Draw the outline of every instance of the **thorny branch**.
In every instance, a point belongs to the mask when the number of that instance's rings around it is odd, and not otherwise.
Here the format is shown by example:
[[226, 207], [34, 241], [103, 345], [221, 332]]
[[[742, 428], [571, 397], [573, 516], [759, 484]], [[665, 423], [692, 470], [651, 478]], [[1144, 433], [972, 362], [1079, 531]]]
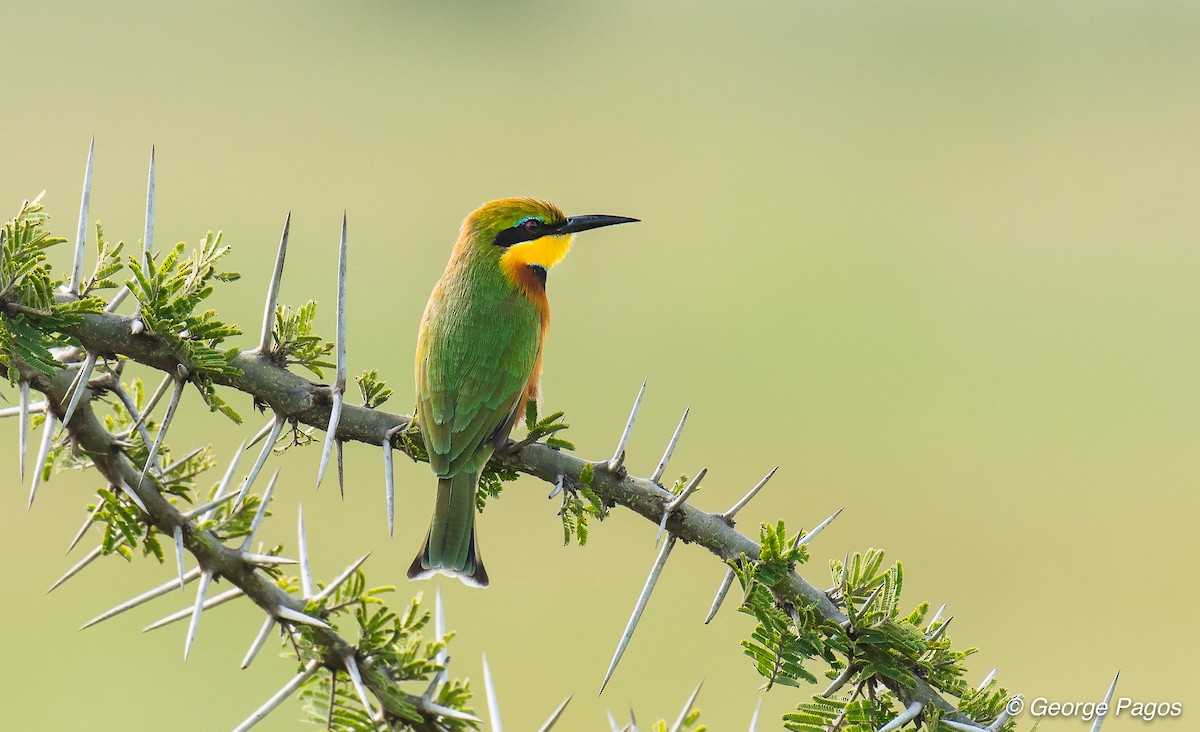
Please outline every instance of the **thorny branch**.
[[[203, 568], [240, 589], [259, 607], [276, 616], [280, 607], [302, 614], [306, 602], [289, 594], [270, 578], [256, 571], [254, 565], [246, 562], [242, 552], [225, 545], [209, 531], [195, 529], [186, 517], [164, 497], [162, 486], [152, 471], [139, 486], [142, 472], [124, 453], [118, 442], [92, 410], [90, 395], [80, 403], [68, 426], [72, 438], [91, 459], [99, 472], [113, 485], [125, 485], [135, 492], [151, 524], [169, 536], [178, 528], [182, 531], [184, 547], [195, 556]], [[367, 659], [357, 658], [363, 680], [390, 713], [405, 717], [404, 707], [415, 708], [426, 716], [426, 721], [414, 725], [419, 730], [438, 730], [437, 713], [425, 712], [429, 700], [401, 692], [383, 671], [375, 668]], [[53, 412], [59, 413], [72, 379], [71, 371], [61, 370], [51, 379], [31, 368], [20, 368], [22, 379], [47, 396]], [[356, 647], [331, 629], [309, 625], [311, 631], [328, 651], [322, 662], [325, 667], [342, 671], [347, 669], [346, 658], [355, 658]]]
[[[258, 437], [270, 436], [236, 501], [240, 503], [286, 422], [327, 430], [317, 485], [336, 446], [341, 483], [341, 445], [346, 439], [383, 446], [390, 530], [392, 497], [391, 449], [413, 446], [410, 416], [380, 411], [370, 397], [383, 387], [362, 388], [368, 406], [346, 405], [346, 223], [343, 217], [338, 272], [336, 379], [332, 386], [313, 383], [289, 371], [287, 348], [270, 348], [289, 227], [285, 224], [265, 309], [260, 342], [255, 350], [238, 354], [181, 340], [186, 332], [216, 344], [239, 330], [210, 319], [211, 311], [198, 318], [176, 312], [191, 310], [212, 290], [196, 283], [214, 274], [209, 265], [225, 253], [209, 234], [197, 267], [189, 271], [187, 296], [160, 308], [158, 285], [147, 278], [158, 271], [149, 256], [153, 227], [154, 166], [151, 161], [146, 230], [141, 267], [131, 265], [135, 278], [109, 302], [86, 298], [90, 285], [80, 286], [92, 167], [90, 150], [70, 286], [52, 293], [47, 270], [36, 269], [40, 253], [26, 259], [20, 273], [38, 272], [37, 285], [23, 297], [13, 289], [18, 274], [0, 290], [0, 314], [47, 320], [49, 340], [38, 348], [4, 353], [20, 384], [22, 428], [26, 427], [29, 385], [46, 395], [46, 429], [37, 466], [40, 476], [56, 420], [112, 486], [123, 487], [149, 523], [197, 558], [201, 567], [185, 576], [181, 557], [179, 584], [200, 577], [187, 647], [202, 609], [230, 593], [205, 601], [205, 591], [213, 578], [224, 578], [269, 614], [246, 659], [247, 664], [275, 623], [304, 623], [318, 642], [318, 656], [237, 729], [246, 730], [322, 668], [347, 673], [366, 712], [375, 719], [366, 688], [379, 698], [383, 712], [423, 729], [440, 729], [448, 714], [459, 723], [479, 720], [433, 703], [429, 692], [418, 698], [400, 691], [385, 666], [376, 664], [321, 620], [304, 614], [307, 600], [314, 599], [300, 519], [302, 598], [294, 597], [255, 567], [280, 559], [247, 553], [250, 535], [239, 550], [225, 546], [214, 533], [198, 528], [163, 496], [165, 487], [151, 467], [187, 383], [193, 384], [212, 408], [237, 417], [212, 390], [218, 384], [249, 394], [258, 408], [270, 407], [275, 416]], [[590, 462], [559, 450], [570, 444], [554, 436], [561, 412], [535, 425], [536, 410], [530, 410], [530, 436], [495, 453], [496, 472], [511, 477], [524, 472], [562, 489], [583, 489], [597, 512], [618, 504], [640, 514], [668, 534], [603, 683], [612, 675], [673, 545], [679, 541], [701, 545], [727, 565], [726, 575], [709, 615], [710, 620], [734, 578], [736, 563], [748, 560], [758, 567], [776, 566], [784, 538], [782, 521], [773, 535], [764, 524], [762, 546], [734, 529], [734, 516], [771, 479], [772, 471], [725, 513], [708, 513], [687, 503], [707, 471], [703, 470], [675, 493], [659, 483], [687, 416], [686, 412], [651, 478], [632, 476], [624, 466], [625, 450], [646, 387], [643, 383], [612, 459]], [[122, 357], [168, 374], [143, 414], [173, 385], [168, 411], [152, 445], [128, 398], [122, 398], [150, 452], [141, 469], [129, 457], [121, 435], [112, 435], [92, 410], [92, 397], [113, 385], [89, 378], [98, 361], [121, 363]], [[830, 594], [804, 581], [789, 558], [756, 592], [774, 612], [784, 611], [799, 628], [801, 611], [834, 630], [852, 631], [883, 589], [881, 584], [856, 612], [842, 562], [840, 591]], [[901, 681], [877, 673], [866, 691], [873, 697], [875, 683], [893, 693], [905, 710], [882, 727], [890, 731], [925, 715], [957, 730], [998, 730], [1008, 722], [1004, 713], [983, 729], [914, 672]], [[321, 358], [333, 347], [305, 334], [311, 357], [303, 364], [320, 376]], [[115, 256], [102, 242], [97, 278], [116, 273]], [[114, 313], [123, 296], [134, 290], [140, 304], [132, 317]], [[792, 542], [792, 556], [837, 515]], [[949, 620], [935, 628], [941, 610], [924, 633], [931, 644], [944, 632]], [[252, 536], [267, 508], [269, 486], [250, 530]], [[293, 325], [302, 332], [315, 304], [310, 303]], [[57, 241], [44, 237], [27, 243], [34, 253]], [[62, 335], [83, 347], [47, 350], [51, 343], [63, 344]], [[784, 662], [781, 636], [773, 659], [777, 673]], [[162, 335], [153, 332], [163, 313], [170, 313]], [[848, 663], [834, 690], [851, 675], [854, 663]], [[498, 727], [492, 690], [487, 688], [494, 725]], [[695, 695], [672, 728], [679, 729]], [[165, 259], [174, 263], [182, 244]], [[331, 698], [336, 698], [336, 675], [331, 681]], [[832, 725], [839, 727], [848, 706]]]
[[[539, 443], [523, 445], [515, 451], [499, 451], [496, 458], [511, 468], [555, 485], [562, 477], [577, 483], [586, 468], [593, 473], [591, 488], [606, 504], [624, 506], [657, 525], [676, 496], [655, 482], [628, 473], [623, 466], [611, 471], [608, 460], [592, 462]], [[287, 370], [266, 355], [255, 351], [240, 353], [231, 361], [237, 375], [214, 374], [213, 381], [251, 395], [257, 403], [266, 403], [283, 418], [323, 429], [327, 428], [333, 403], [331, 387], [310, 381]], [[185, 365], [163, 340], [145, 332], [134, 333], [135, 316], [103, 313], [83, 315], [80, 324], [62, 329], [89, 351], [109, 358], [121, 356], [170, 374]], [[686, 503], [670, 513], [665, 528], [679, 540], [704, 547], [723, 562], [745, 556], [752, 559], [758, 558], [759, 544], [738, 531], [718, 513], [709, 513]], [[335, 439], [382, 445], [390, 432], [409, 423], [410, 416], [347, 404], [343, 405]], [[135, 485], [139, 471], [112, 446], [110, 438], [87, 434], [94, 428], [102, 430], [91, 411], [81, 406], [68, 426], [90, 454], [97, 449], [105, 459], [105, 467]], [[826, 594], [793, 571], [774, 589], [781, 600], [811, 608], [827, 621], [844, 625], [849, 618]], [[953, 720], [955, 706], [918, 677], [914, 688], [897, 687], [893, 690], [906, 705], [914, 703], [937, 707]], [[178, 521], [169, 513], [151, 518], [169, 533]], [[265, 587], [244, 588], [255, 601], [271, 599]], [[222, 562], [220, 550], [205, 544], [202, 550], [211, 551], [215, 560]], [[161, 498], [147, 507], [173, 511]], [[245, 571], [226, 577], [236, 585], [242, 576], [255, 576]], [[195, 536], [188, 536], [189, 549], [199, 541]], [[45, 385], [35, 380], [35, 388], [46, 392]], [[276, 589], [270, 591], [274, 597], [283, 592]], [[99, 439], [93, 446], [89, 438]]]

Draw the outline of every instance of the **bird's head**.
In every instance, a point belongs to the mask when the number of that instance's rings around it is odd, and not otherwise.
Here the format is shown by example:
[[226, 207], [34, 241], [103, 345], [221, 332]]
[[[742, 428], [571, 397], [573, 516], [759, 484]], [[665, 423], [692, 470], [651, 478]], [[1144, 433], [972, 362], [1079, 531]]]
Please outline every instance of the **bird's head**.
[[568, 251], [575, 233], [605, 226], [639, 221], [633, 218], [604, 215], [565, 216], [559, 208], [549, 202], [528, 198], [510, 198], [484, 204], [465, 218], [455, 254], [459, 256], [479, 256], [495, 261], [507, 271], [528, 267], [548, 269], [562, 260]]

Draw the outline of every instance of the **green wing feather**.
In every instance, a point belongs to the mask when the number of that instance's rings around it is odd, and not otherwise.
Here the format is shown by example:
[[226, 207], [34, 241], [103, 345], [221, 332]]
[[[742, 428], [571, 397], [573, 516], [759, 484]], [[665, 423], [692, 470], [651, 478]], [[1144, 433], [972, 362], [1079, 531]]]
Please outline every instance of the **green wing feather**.
[[468, 288], [451, 279], [430, 300], [419, 337], [416, 368], [418, 421], [430, 456], [431, 467], [440, 478], [480, 470], [492, 453], [491, 438], [513, 415], [534, 366], [540, 342], [538, 315], [529, 302], [508, 284], [487, 286], [478, 281]]

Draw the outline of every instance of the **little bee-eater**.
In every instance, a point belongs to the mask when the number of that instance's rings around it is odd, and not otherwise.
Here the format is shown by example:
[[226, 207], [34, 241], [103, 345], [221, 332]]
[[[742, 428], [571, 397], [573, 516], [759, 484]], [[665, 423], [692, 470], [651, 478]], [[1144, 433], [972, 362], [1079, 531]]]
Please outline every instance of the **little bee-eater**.
[[638, 220], [632, 218], [602, 215], [565, 216], [556, 206], [544, 201], [520, 198], [488, 202], [466, 217], [447, 266], [430, 297], [421, 322], [415, 359], [416, 417], [438, 486], [435, 508], [425, 543], [407, 573], [410, 579], [426, 578], [438, 572], [459, 578], [468, 585], [483, 587], [489, 585], [475, 534], [476, 492], [479, 475], [496, 448], [503, 446], [528, 401], [538, 399], [544, 342], [551, 321], [546, 293], [547, 271], [565, 257], [576, 232]]

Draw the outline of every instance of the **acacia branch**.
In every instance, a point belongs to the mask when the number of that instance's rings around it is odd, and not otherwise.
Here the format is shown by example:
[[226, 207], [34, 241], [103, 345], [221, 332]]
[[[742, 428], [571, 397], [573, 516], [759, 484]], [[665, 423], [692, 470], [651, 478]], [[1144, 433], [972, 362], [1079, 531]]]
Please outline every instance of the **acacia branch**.
[[[592, 472], [591, 488], [606, 504], [620, 505], [659, 525], [669, 504], [677, 497], [654, 481], [629, 474], [622, 466], [611, 470], [609, 460], [591, 462], [539, 443], [518, 445], [510, 441], [510, 450], [500, 450], [495, 458], [518, 471], [555, 485], [564, 477], [577, 483], [586, 468]], [[268, 404], [280, 417], [323, 429], [328, 425], [333, 404], [332, 389], [292, 373], [265, 353], [256, 350], [239, 354], [231, 361], [237, 375], [212, 374], [213, 381], [251, 395], [256, 404]], [[179, 366], [187, 367], [166, 341], [144, 331], [135, 333], [135, 317], [103, 313], [83, 315], [81, 323], [62, 329], [94, 354], [123, 357], [168, 373], [177, 373]], [[666, 518], [666, 528], [680, 540], [702, 546], [725, 563], [743, 556], [753, 560], [759, 556], [759, 544], [736, 530], [731, 519], [683, 503]], [[233, 550], [224, 549], [210, 534], [202, 539], [187, 533], [187, 548], [196, 547], [197, 556], [212, 562], [234, 585], [245, 580], [247, 594], [262, 606], [263, 601], [299, 605], [298, 601], [243, 567], [231, 567]], [[410, 416], [344, 404], [334, 438], [382, 445], [396, 429], [409, 423]], [[826, 622], [847, 626], [849, 618], [828, 595], [792, 570], [772, 591], [782, 600], [812, 610]], [[101, 468], [121, 477], [135, 476], [134, 485], [139, 471], [111, 445], [111, 437], [91, 433], [100, 426], [89, 409], [80, 408], [69, 425], [89, 454], [97, 449], [105, 461]], [[916, 675], [912, 689], [895, 683], [889, 687], [906, 706], [914, 704], [940, 709], [947, 719], [970, 723], [968, 717], [955, 712], [955, 706]], [[156, 494], [138, 492], [155, 514], [151, 518], [169, 534], [179, 520], [179, 513]], [[328, 641], [333, 649], [346, 647], [345, 641], [332, 634]]]
[[[182, 532], [183, 545], [197, 560], [204, 571], [227, 581], [244, 592], [256, 605], [277, 618], [281, 607], [302, 615], [306, 602], [289, 594], [271, 578], [259, 572], [240, 550], [227, 546], [209, 530], [197, 530], [190, 520], [164, 497], [163, 487], [152, 471], [143, 479], [142, 470], [129, 459], [119, 442], [92, 410], [92, 389], [86, 393], [67, 426], [71, 437], [111, 485], [123, 485], [135, 493], [149, 523], [169, 537], [177, 529]], [[366, 659], [357, 658], [364, 684], [374, 692], [387, 712], [396, 717], [410, 720], [415, 708], [422, 721], [409, 721], [417, 730], [443, 730], [437, 722], [439, 710], [431, 709], [430, 700], [403, 692], [387, 674]], [[59, 417], [72, 380], [71, 371], [64, 369], [49, 377], [19, 362], [20, 378], [48, 397], [48, 409]], [[348, 659], [356, 659], [356, 647], [329, 627], [308, 626], [326, 653], [320, 661], [325, 668], [348, 671]], [[113, 315], [95, 316], [102, 321], [119, 321], [127, 323], [131, 319]], [[111, 348], [97, 348], [104, 353], [119, 352]], [[100, 345], [98, 341], [85, 341], [92, 346]], [[152, 365], [160, 364], [159, 353]], [[135, 355], [122, 353], [135, 360]], [[147, 343], [156, 339], [143, 338]]]

